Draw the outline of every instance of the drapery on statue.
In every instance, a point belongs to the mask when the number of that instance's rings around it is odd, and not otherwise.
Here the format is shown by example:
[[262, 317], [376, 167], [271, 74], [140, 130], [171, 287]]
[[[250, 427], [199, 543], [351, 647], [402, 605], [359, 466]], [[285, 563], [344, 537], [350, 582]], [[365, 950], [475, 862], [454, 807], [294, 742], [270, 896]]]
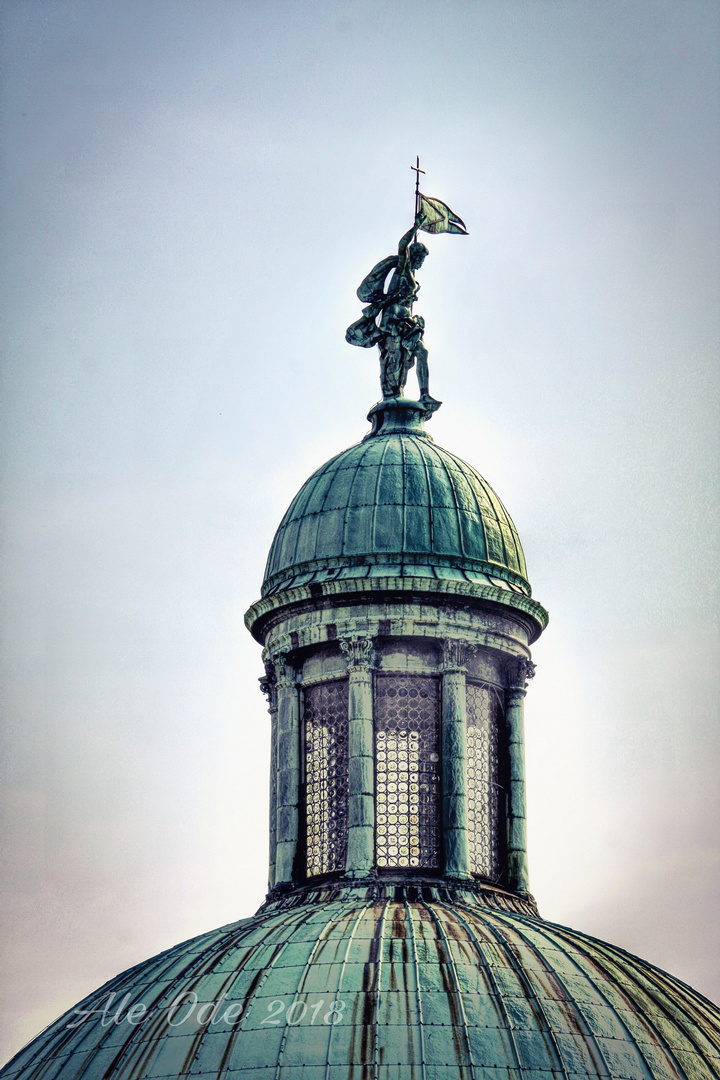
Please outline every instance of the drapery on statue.
[[424, 319], [413, 314], [411, 309], [420, 289], [414, 276], [429, 252], [425, 245], [417, 241], [418, 230], [433, 233], [446, 232], [467, 235], [464, 224], [442, 201], [422, 195], [419, 191], [419, 159], [416, 168], [416, 212], [414, 224], [399, 241], [397, 256], [390, 256], [377, 264], [365, 278], [357, 290], [357, 297], [366, 304], [361, 317], [346, 330], [347, 342], [366, 349], [378, 344], [380, 354], [381, 384], [384, 399], [402, 395], [410, 368], [416, 363], [421, 402], [431, 414], [442, 404], [429, 395], [428, 353], [423, 341]]

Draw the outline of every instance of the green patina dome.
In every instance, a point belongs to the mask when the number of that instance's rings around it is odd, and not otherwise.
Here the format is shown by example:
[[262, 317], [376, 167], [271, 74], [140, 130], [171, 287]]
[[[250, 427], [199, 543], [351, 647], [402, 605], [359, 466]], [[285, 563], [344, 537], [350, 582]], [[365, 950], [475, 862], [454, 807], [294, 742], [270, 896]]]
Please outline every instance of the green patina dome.
[[179, 945], [118, 976], [48, 1028], [9, 1063], [2, 1075], [30, 1080], [145, 1080], [194, 1076], [288, 1080], [521, 1080], [600, 1078], [610, 1080], [710, 1080], [720, 1069], [720, 1014], [707, 1000], [664, 972], [616, 947], [526, 914], [436, 887], [375, 889], [338, 888], [322, 902], [295, 897], [237, 923]]
[[511, 517], [491, 487], [472, 466], [439, 446], [422, 430], [415, 402], [399, 405], [380, 431], [332, 458], [307, 480], [285, 513], [270, 549], [262, 591], [265, 596], [313, 582], [366, 577], [415, 577], [489, 584], [529, 596], [531, 592], [521, 545]]

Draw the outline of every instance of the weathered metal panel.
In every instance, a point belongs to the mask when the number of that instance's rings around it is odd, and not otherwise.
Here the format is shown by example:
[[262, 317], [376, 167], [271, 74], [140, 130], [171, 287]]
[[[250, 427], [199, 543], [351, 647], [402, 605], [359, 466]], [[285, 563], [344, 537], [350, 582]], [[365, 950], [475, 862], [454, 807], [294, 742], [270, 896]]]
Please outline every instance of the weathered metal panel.
[[[72, 1029], [73, 1011], [51, 1026], [3, 1070], [6, 1080], [160, 1080], [200, 1075], [242, 1079], [305, 1080], [382, 1080], [460, 1080], [545, 1080], [580, 1077], [621, 1080], [716, 1080], [720, 1058], [720, 1012], [684, 985], [623, 951], [536, 918], [489, 906], [475, 890], [457, 890], [446, 899], [393, 899], [395, 887], [346, 886], [336, 900], [319, 890], [301, 902], [289, 897], [249, 920], [184, 944], [117, 977], [80, 1005], [86, 1010], [99, 1007], [109, 992], [126, 1005], [143, 1002], [157, 1011], [148, 1023], [132, 1026], [122, 1014], [104, 1026], [97, 1012]], [[178, 994], [197, 995], [198, 1002], [243, 1005], [239, 1022], [202, 1023], [196, 1014], [175, 1029], [168, 1026], [168, 1009]]]

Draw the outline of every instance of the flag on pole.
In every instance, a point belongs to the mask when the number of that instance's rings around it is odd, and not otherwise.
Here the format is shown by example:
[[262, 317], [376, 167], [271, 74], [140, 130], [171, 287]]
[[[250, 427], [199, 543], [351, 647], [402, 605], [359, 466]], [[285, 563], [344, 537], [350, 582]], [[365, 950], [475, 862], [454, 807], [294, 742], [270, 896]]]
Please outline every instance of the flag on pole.
[[419, 193], [420, 204], [419, 211], [422, 219], [418, 229], [432, 234], [443, 233], [450, 233], [468, 235], [463, 221], [443, 202], [438, 199], [429, 197]]

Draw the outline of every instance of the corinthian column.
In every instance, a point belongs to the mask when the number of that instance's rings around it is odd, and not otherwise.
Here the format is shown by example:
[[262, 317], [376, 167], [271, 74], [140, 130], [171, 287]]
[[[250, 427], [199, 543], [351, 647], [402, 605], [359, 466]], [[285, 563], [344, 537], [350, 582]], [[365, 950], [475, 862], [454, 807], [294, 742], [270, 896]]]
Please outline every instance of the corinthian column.
[[510, 780], [507, 822], [508, 860], [508, 884], [511, 889], [520, 893], [529, 893], [529, 882], [527, 852], [524, 731], [524, 701], [528, 680], [535, 675], [535, 666], [530, 660], [520, 659], [511, 671], [506, 698], [506, 722], [507, 726]]
[[294, 669], [284, 653], [273, 658], [277, 688], [277, 803], [275, 885], [291, 883], [294, 875], [298, 844], [300, 770], [300, 726], [299, 693]]
[[468, 843], [466, 717], [466, 669], [464, 665], [467, 647], [462, 642], [446, 640], [443, 649], [442, 690], [442, 812], [444, 847], [444, 868], [447, 875], [462, 878], [470, 878]]
[[277, 829], [277, 760], [278, 742], [277, 719], [278, 712], [277, 689], [274, 666], [269, 660], [265, 666], [266, 674], [259, 679], [260, 689], [267, 698], [271, 722], [271, 754], [270, 777], [269, 814], [269, 867], [268, 886], [271, 890], [275, 884]]
[[348, 843], [346, 863], [346, 877], [363, 878], [372, 871], [374, 863], [374, 769], [373, 752], [372, 639], [367, 637], [340, 639], [339, 644], [347, 659], [348, 687]]

